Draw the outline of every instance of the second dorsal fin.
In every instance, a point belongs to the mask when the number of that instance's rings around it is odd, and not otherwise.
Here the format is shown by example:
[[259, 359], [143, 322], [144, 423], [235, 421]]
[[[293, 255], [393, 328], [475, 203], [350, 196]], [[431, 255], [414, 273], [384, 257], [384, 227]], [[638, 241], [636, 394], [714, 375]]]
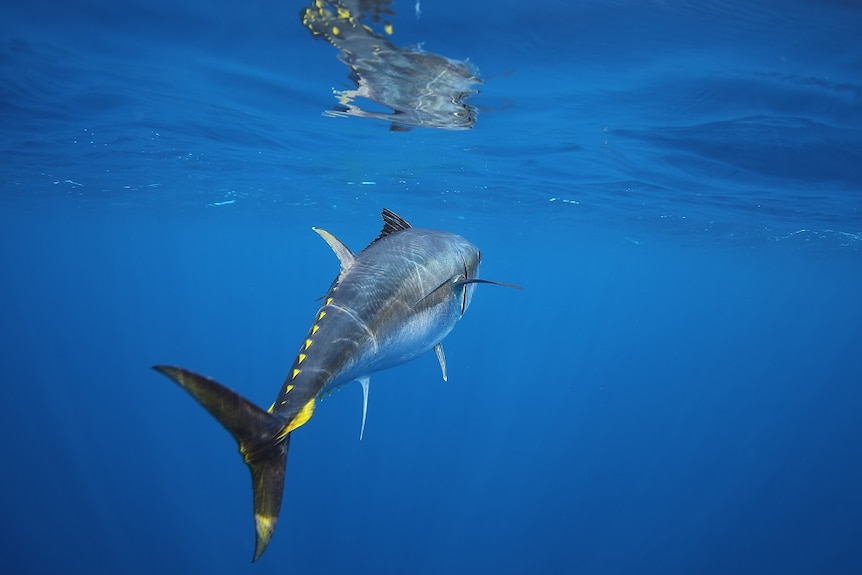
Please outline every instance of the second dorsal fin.
[[333, 235], [327, 231], [316, 227], [312, 227], [312, 230], [319, 234], [327, 243], [332, 249], [340, 261], [341, 269], [342, 274], [347, 271], [352, 267], [355, 257], [353, 253], [346, 245]]

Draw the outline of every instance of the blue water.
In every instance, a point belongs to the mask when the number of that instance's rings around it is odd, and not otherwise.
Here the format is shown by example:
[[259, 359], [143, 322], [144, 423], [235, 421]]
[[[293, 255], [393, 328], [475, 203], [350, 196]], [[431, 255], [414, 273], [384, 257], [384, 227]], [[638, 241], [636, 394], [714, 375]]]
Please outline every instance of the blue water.
[[[0, 19], [0, 435], [4, 440], [0, 495], [0, 573], [338, 573], [851, 574], [862, 572], [862, 46], [862, 3], [851, 1], [762, 1], [421, 2], [394, 2], [392, 42], [471, 62], [483, 79], [474, 129], [392, 131], [384, 120], [323, 115], [352, 84], [333, 47], [312, 37], [298, 20], [304, 1], [55, 1], [4, 2]], [[148, 368], [157, 362], [180, 365], [211, 375], [265, 407], [273, 400], [339, 263], [310, 226], [323, 226], [358, 251], [377, 235], [384, 206], [416, 225], [458, 232], [482, 248], [481, 277], [524, 285], [524, 292], [478, 285], [472, 307], [446, 342], [450, 381], [443, 383], [433, 353], [372, 378], [366, 434], [360, 443], [361, 391], [355, 383], [322, 402], [311, 421], [293, 434], [281, 520], [267, 554], [251, 566], [254, 537], [249, 476], [229, 435], [180, 389]]]

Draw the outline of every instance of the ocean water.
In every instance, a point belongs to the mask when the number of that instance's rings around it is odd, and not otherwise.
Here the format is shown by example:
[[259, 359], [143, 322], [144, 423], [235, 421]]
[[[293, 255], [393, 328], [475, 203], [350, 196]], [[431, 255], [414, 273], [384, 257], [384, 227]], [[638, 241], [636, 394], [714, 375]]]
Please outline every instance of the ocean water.
[[[0, 493], [0, 573], [583, 574], [862, 574], [862, 42], [862, 4], [855, 1], [608, 0], [576, 2], [394, 1], [390, 42], [467, 62], [484, 81], [467, 101], [479, 110], [472, 130], [394, 129], [384, 120], [326, 114], [353, 85], [336, 49], [303, 28], [303, 1], [4, 1], [0, 21], [0, 433], [4, 439]], [[281, 519], [269, 549], [255, 564], [250, 480], [232, 438], [188, 396], [149, 367], [164, 362], [206, 373], [265, 407], [273, 400], [339, 263], [310, 226], [324, 227], [357, 251], [378, 235], [382, 208], [391, 208], [415, 225], [457, 232], [482, 248], [482, 278], [521, 284], [524, 292], [479, 285], [468, 313], [445, 342], [450, 381], [443, 383], [433, 352], [372, 377], [367, 428], [360, 443], [361, 389], [354, 383], [322, 401], [310, 422], [293, 433]]]

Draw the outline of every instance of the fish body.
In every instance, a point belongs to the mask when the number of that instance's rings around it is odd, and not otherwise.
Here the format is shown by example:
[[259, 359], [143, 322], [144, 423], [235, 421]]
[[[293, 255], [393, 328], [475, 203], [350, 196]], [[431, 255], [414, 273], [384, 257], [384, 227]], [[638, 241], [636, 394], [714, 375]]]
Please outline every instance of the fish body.
[[482, 257], [479, 249], [462, 237], [449, 232], [415, 228], [390, 210], [383, 210], [384, 227], [379, 237], [357, 255], [326, 230], [313, 228], [332, 248], [342, 265], [338, 276], [329, 288], [273, 404], [266, 411], [216, 381], [183, 368], [161, 365], [153, 367], [184, 388], [232, 433], [252, 474], [257, 541], [253, 561], [260, 557], [272, 537], [280, 510], [290, 434], [312, 417], [318, 398], [326, 391], [355, 380], [363, 387], [363, 412], [361, 437], [365, 425], [370, 374], [408, 361], [434, 348], [445, 379], [447, 375], [442, 343], [469, 306], [476, 283], [497, 283], [475, 278]]

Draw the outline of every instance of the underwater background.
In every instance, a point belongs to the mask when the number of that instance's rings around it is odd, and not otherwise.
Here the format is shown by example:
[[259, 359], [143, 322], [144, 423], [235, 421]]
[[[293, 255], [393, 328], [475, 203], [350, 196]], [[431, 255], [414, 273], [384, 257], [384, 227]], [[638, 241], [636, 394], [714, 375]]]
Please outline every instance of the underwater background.
[[[315, 39], [302, 23], [303, 0], [3, 2], [0, 35], [0, 435], [3, 439], [0, 558], [1, 573], [229, 573], [340, 574], [549, 573], [862, 574], [862, 17], [862, 3], [848, 0], [764, 1], [603, 0], [536, 2], [448, 0], [396, 1], [374, 30], [390, 23], [392, 44], [465, 62], [483, 81], [466, 101], [478, 110], [472, 130], [433, 129], [358, 117], [331, 117], [337, 92], [355, 87], [336, 47]], [[230, 436], [187, 395], [149, 366], [174, 363], [213, 377], [265, 407], [274, 399], [339, 263], [310, 226], [325, 227], [357, 252], [378, 235], [381, 208], [392, 209], [414, 225], [460, 233], [483, 250], [480, 277], [523, 285], [524, 292], [479, 285], [468, 313], [445, 341], [450, 381], [443, 383], [433, 352], [372, 377], [367, 427], [360, 443], [361, 389], [355, 383], [323, 400], [311, 421], [293, 434], [281, 518], [268, 552], [252, 566], [254, 535], [249, 475]]]

